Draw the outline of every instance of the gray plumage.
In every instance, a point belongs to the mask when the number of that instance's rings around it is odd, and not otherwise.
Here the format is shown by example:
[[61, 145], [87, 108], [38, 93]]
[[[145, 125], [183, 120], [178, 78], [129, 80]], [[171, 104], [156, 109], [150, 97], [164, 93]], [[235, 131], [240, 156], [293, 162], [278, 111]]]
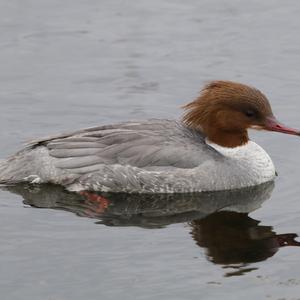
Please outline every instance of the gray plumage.
[[[113, 125], [95, 127], [60, 135], [52, 136], [34, 141], [29, 144], [22, 150], [0, 164], [0, 182], [4, 184], [11, 184], [19, 182], [44, 183], [48, 182], [62, 185], [71, 190], [98, 190], [120, 192], [184, 192], [227, 189], [242, 186], [247, 186], [246, 182], [249, 178], [240, 175], [245, 171], [245, 166], [236, 166], [234, 162], [226, 158], [218, 151], [206, 144], [205, 138], [201, 132], [190, 129], [178, 122], [170, 120], [150, 120], [143, 122], [130, 122]], [[225, 181], [233, 167], [237, 171], [235, 176]]]

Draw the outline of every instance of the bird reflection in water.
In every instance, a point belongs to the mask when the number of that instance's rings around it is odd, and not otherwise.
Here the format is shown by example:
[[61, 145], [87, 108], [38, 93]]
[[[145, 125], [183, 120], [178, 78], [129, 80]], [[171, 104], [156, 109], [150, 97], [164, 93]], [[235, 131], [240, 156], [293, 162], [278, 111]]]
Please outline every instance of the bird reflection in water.
[[262, 185], [238, 190], [215, 192], [180, 194], [131, 194], [93, 193], [85, 191], [80, 193], [68, 192], [59, 186], [47, 185], [20, 185], [5, 187], [5, 189], [22, 196], [25, 203], [34, 207], [58, 209], [69, 211], [81, 216], [97, 219], [97, 223], [104, 224], [108, 226], [137, 226], [145, 228], [160, 228], [175, 223], [187, 222], [191, 227], [191, 235], [199, 247], [205, 248], [208, 259], [212, 262], [234, 270], [224, 275], [227, 276], [241, 275], [254, 269], [249, 264], [265, 260], [275, 254], [283, 246], [300, 246], [300, 242], [294, 239], [298, 236], [294, 233], [276, 234], [271, 226], [259, 225], [260, 221], [250, 218], [248, 214], [261, 206], [263, 202], [270, 198], [274, 185], [273, 181]]
[[273, 231], [271, 226], [258, 225], [261, 222], [251, 218], [245, 213], [241, 213], [225, 211], [221, 211], [210, 215], [200, 220], [195, 220], [190, 223], [192, 229], [191, 233], [198, 246], [206, 248], [208, 258], [214, 263], [223, 265], [227, 268], [238, 269], [235, 271], [226, 273], [227, 276], [241, 275], [245, 273], [256, 269], [247, 266], [251, 263], [262, 261], [272, 256], [278, 251], [280, 247], [289, 246], [300, 246], [300, 243], [294, 239], [298, 236], [293, 233], [281, 234], [277, 234]]

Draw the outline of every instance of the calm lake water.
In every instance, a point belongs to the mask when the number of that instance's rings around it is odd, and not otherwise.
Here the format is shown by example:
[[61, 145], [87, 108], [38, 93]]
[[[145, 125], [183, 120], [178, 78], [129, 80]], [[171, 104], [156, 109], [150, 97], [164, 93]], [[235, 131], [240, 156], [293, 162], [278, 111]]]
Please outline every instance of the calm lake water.
[[[154, 117], [179, 118], [181, 113], [180, 106], [194, 98], [203, 84], [210, 79], [230, 79], [254, 85], [268, 94], [277, 118], [291, 126], [300, 128], [300, 39], [300, 2], [295, 0], [281, 1], [204, 0], [200, 1], [158, 0], [149, 1], [93, 0], [84, 1], [32, 0], [0, 0], [0, 127], [0, 157], [4, 158], [21, 147], [25, 140], [53, 133], [101, 124]], [[275, 183], [243, 191], [211, 194], [138, 196], [103, 194], [93, 201], [87, 196], [68, 193], [57, 187], [45, 186], [41, 188], [22, 186], [0, 191], [0, 298], [5, 300], [28, 299], [66, 300], [71, 299], [164, 299], [177, 300], [188, 299], [282, 299], [293, 300], [300, 299], [300, 248], [297, 236], [300, 232], [300, 154], [300, 138], [273, 133], [253, 132], [250, 136], [271, 154], [279, 175]]]

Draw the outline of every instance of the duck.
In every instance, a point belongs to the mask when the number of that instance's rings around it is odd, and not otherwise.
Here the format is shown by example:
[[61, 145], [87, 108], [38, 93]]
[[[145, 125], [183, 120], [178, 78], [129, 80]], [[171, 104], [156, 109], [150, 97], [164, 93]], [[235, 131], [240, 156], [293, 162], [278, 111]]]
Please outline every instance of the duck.
[[279, 122], [275, 117], [267, 97], [258, 89], [238, 82], [218, 80], [207, 83], [195, 100], [183, 106], [184, 112], [181, 120], [159, 119], [151, 119], [144, 121], [131, 121], [110, 125], [103, 125], [46, 137], [29, 142], [24, 148], [0, 163], [0, 184], [5, 185], [12, 185], [20, 183], [37, 184], [49, 183], [63, 186], [67, 190], [77, 192], [85, 191], [127, 193], [185, 193], [230, 190], [259, 185], [274, 180], [277, 174], [273, 162], [265, 150], [249, 138], [248, 129], [274, 131], [299, 136], [299, 130], [288, 127]]

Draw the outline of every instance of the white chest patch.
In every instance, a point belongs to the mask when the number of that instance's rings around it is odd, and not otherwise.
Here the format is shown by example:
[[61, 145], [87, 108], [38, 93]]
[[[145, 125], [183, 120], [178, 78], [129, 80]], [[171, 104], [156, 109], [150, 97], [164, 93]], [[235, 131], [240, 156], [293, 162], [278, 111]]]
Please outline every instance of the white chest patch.
[[270, 157], [263, 148], [254, 142], [250, 141], [245, 145], [233, 148], [229, 148], [220, 146], [209, 141], [205, 141], [212, 147], [220, 153], [232, 161], [243, 171], [240, 177], [247, 177], [248, 185], [263, 183], [275, 179], [276, 173], [274, 165]]

